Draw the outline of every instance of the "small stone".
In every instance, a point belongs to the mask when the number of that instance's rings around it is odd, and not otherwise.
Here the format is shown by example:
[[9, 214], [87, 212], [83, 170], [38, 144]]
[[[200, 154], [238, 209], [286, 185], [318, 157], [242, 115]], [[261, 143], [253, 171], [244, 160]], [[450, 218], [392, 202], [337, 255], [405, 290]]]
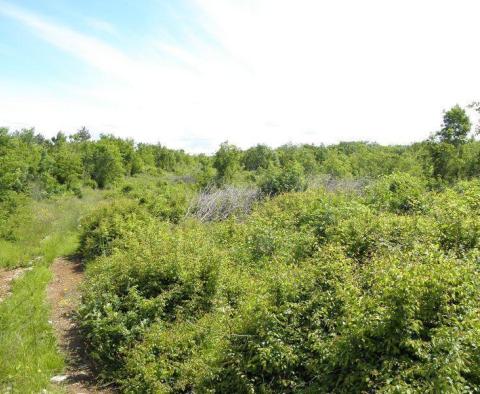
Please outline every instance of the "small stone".
[[50, 381], [52, 382], [50, 383], [60, 383], [65, 382], [68, 378], [68, 376], [66, 375], [59, 375], [52, 377]]

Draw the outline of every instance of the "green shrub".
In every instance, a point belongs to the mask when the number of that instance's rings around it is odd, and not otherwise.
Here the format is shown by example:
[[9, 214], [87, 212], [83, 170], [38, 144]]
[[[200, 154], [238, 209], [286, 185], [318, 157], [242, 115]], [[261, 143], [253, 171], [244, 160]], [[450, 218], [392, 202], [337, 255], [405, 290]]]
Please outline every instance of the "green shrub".
[[398, 249], [407, 250], [419, 244], [429, 245], [436, 243], [439, 233], [436, 223], [431, 218], [420, 216], [402, 216], [385, 213], [379, 214], [364, 206], [360, 206], [356, 209], [345, 210], [335, 224], [326, 229], [326, 238], [343, 246], [348, 256], [360, 262], [365, 262], [377, 253], [389, 253]]
[[314, 363], [326, 359], [342, 328], [353, 316], [356, 300], [360, 293], [355, 287], [352, 266], [339, 251], [326, 249], [300, 267], [284, 269], [277, 268], [263, 274], [264, 287], [268, 288], [266, 297], [252, 297], [250, 304], [246, 304], [239, 313], [235, 330], [232, 335], [221, 364], [223, 368], [212, 380], [207, 383], [207, 387], [218, 392], [237, 392], [241, 393], [260, 392], [272, 393], [277, 392], [301, 392], [315, 386], [314, 392], [324, 392], [318, 389], [318, 379], [325, 379], [324, 375], [328, 370], [328, 365], [319, 368]]
[[[282, 194], [258, 204], [248, 216], [207, 223], [183, 219], [177, 223], [158, 221], [154, 210], [141, 208], [131, 200], [117, 210], [104, 208], [92, 216], [92, 245], [98, 228], [114, 229], [115, 237], [108, 241], [109, 251], [89, 265], [80, 316], [80, 322], [92, 356], [105, 379], [113, 379], [126, 392], [150, 393], [219, 392], [260, 393], [293, 392], [388, 392], [477, 392], [480, 388], [480, 343], [478, 262], [479, 258], [478, 185], [474, 182], [462, 183], [444, 192], [428, 192], [410, 182], [413, 178], [395, 174], [381, 180], [366, 196], [322, 190]], [[137, 192], [135, 188], [126, 194], [134, 200]], [[149, 197], [146, 193], [143, 205], [149, 207]]]
[[147, 220], [148, 216], [144, 210], [136, 203], [131, 200], [120, 200], [110, 201], [104, 203], [98, 208], [82, 219], [81, 223], [80, 244], [79, 251], [82, 256], [88, 260], [104, 255], [108, 255], [112, 253], [114, 246], [114, 241], [119, 240], [130, 231], [134, 231], [135, 228], [141, 228], [143, 222]]
[[126, 377], [122, 382], [127, 391], [139, 393], [152, 393], [189, 392], [203, 386], [215, 376], [215, 371], [222, 369], [218, 364], [220, 357], [226, 343], [225, 332], [227, 315], [220, 313], [209, 313], [194, 321], [182, 321], [175, 324], [154, 323], [146, 332], [141, 343], [130, 351], [126, 358]]
[[424, 183], [421, 179], [405, 173], [395, 173], [383, 177], [367, 190], [367, 199], [369, 203], [378, 208], [387, 210], [394, 213], [409, 213], [422, 211], [424, 208], [425, 193], [426, 189]]
[[80, 311], [80, 322], [85, 332], [92, 356], [101, 366], [104, 373], [117, 373], [122, 370], [125, 353], [153, 322], [161, 321], [168, 325], [178, 321], [193, 320], [212, 310], [217, 289], [222, 256], [215, 252], [215, 247], [209, 242], [204, 231], [197, 227], [179, 228], [173, 231], [168, 223], [150, 222], [143, 224], [141, 240], [133, 233], [126, 235], [123, 241], [123, 247], [109, 257], [103, 257], [89, 268], [87, 285], [82, 307]]
[[[410, 253], [393, 255], [372, 262], [364, 274], [368, 291], [360, 303], [361, 313], [354, 315], [354, 319], [345, 327], [328, 362], [333, 373], [331, 382], [325, 382], [327, 391], [340, 386], [344, 392], [466, 392], [478, 389], [479, 377], [476, 365], [478, 358], [478, 324], [477, 320], [478, 304], [475, 300], [479, 293], [478, 279], [475, 266], [470, 263], [460, 264], [454, 259], [444, 258], [437, 252], [423, 248]], [[321, 359], [315, 361], [322, 367]]]
[[480, 236], [480, 223], [478, 219], [477, 201], [475, 197], [476, 193], [472, 195], [466, 194], [458, 194], [451, 190], [447, 190], [435, 198], [432, 203], [431, 214], [435, 220], [439, 230], [439, 244], [447, 251], [451, 250], [459, 254], [462, 254], [470, 250], [479, 246]]
[[265, 195], [274, 196], [282, 193], [294, 191], [302, 191], [306, 189], [306, 181], [303, 168], [299, 163], [293, 163], [283, 169], [277, 168], [273, 168], [267, 171], [260, 183], [261, 190]]
[[480, 212], [480, 180], [476, 179], [471, 181], [462, 181], [457, 183], [452, 189], [458, 194], [458, 198], [464, 202], [469, 208], [476, 212]]
[[271, 283], [268, 299], [260, 298], [241, 315], [241, 321], [228, 346], [225, 358], [221, 364], [225, 367], [206, 387], [222, 392], [468, 392], [478, 388], [478, 311], [479, 284], [475, 266], [469, 263], [460, 266], [456, 260], [442, 257], [438, 252], [397, 254], [373, 261], [356, 279], [352, 265], [335, 252], [323, 250], [321, 256], [314, 259], [299, 270], [278, 271], [274, 277], [266, 277]]
[[122, 158], [120, 149], [113, 143], [107, 140], [102, 140], [94, 146], [90, 156], [88, 158], [89, 166], [91, 170], [91, 176], [100, 188], [104, 188], [113, 184], [124, 174], [124, 168], [122, 164]]

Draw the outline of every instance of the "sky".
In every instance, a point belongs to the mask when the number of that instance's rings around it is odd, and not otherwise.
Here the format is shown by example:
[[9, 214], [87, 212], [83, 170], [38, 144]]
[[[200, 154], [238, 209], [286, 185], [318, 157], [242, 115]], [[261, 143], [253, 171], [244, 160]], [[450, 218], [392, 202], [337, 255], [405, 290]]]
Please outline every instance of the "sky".
[[480, 35], [480, 0], [131, 0], [0, 0], [0, 124], [13, 130], [32, 127], [49, 137], [61, 130], [69, 134], [85, 125], [95, 136], [106, 133], [195, 152], [212, 152], [225, 140], [244, 148], [260, 143], [276, 146], [287, 143], [329, 144], [355, 140], [392, 144], [405, 144], [425, 139], [440, 127], [443, 111], [458, 103], [463, 106], [480, 98], [480, 53], [478, 42]]

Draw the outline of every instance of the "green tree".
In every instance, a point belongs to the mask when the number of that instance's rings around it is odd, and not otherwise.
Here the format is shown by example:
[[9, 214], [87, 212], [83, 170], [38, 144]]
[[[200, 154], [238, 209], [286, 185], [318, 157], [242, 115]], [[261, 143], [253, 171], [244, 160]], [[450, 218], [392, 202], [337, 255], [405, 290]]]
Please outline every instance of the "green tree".
[[52, 153], [54, 162], [51, 170], [58, 183], [66, 185], [69, 189], [75, 186], [83, 175], [83, 169], [81, 155], [70, 145], [62, 145]]
[[135, 152], [132, 159], [131, 166], [131, 175], [133, 175], [141, 173], [144, 171], [144, 163], [141, 156], [137, 153], [139, 152]]
[[278, 168], [269, 169], [260, 183], [260, 186], [262, 193], [272, 196], [288, 192], [305, 190], [307, 183], [304, 174], [304, 170], [300, 163], [296, 163], [296, 162], [284, 169]]
[[85, 142], [90, 140], [91, 139], [91, 135], [88, 129], [85, 128], [87, 127], [83, 127], [80, 129], [75, 133], [69, 137], [72, 142]]
[[156, 148], [155, 161], [155, 165], [160, 169], [167, 171], [174, 171], [176, 165], [176, 161], [175, 152], [172, 150], [160, 145], [159, 144]]
[[309, 145], [297, 145], [287, 144], [278, 148], [276, 151], [278, 155], [280, 164], [281, 167], [286, 168], [295, 164], [295, 163], [299, 163], [304, 169], [305, 173], [310, 174], [314, 172], [317, 168], [317, 162], [315, 152]]
[[453, 145], [449, 143], [441, 142], [439, 143], [430, 143], [429, 146], [430, 157], [432, 165], [432, 174], [434, 178], [449, 182], [453, 182], [459, 176], [460, 170], [459, 166], [460, 162], [460, 157], [459, 150]]
[[5, 196], [9, 191], [20, 192], [26, 192], [30, 181], [34, 179], [37, 173], [40, 160], [42, 147], [39, 146], [33, 133], [33, 129], [13, 133], [9, 134], [8, 129], [2, 128], [0, 131], [0, 195]]
[[58, 132], [56, 136], [51, 138], [51, 140], [55, 146], [59, 146], [64, 144], [67, 143], [67, 138], [64, 132], [59, 131], [61, 132]]
[[130, 139], [124, 139], [118, 138], [111, 134], [107, 135], [100, 135], [100, 141], [106, 141], [113, 145], [117, 147], [120, 154], [123, 168], [124, 168], [125, 174], [130, 175], [132, 174], [132, 168], [134, 157], [135, 150], [134, 145], [134, 141]]
[[251, 171], [255, 171], [259, 169], [265, 169], [272, 165], [278, 164], [278, 160], [276, 152], [269, 147], [265, 145], [260, 144], [245, 151], [242, 160], [243, 165], [246, 170]]
[[217, 177], [219, 183], [227, 183], [232, 181], [236, 172], [238, 172], [240, 165], [240, 150], [234, 145], [224, 142], [216, 153], [214, 157], [213, 166], [217, 171]]
[[464, 162], [463, 152], [472, 126], [471, 122], [465, 110], [457, 105], [444, 113], [442, 128], [429, 140], [428, 145], [432, 168], [432, 174], [435, 179], [439, 179], [443, 181], [452, 182], [464, 176], [468, 171]]
[[465, 110], [458, 105], [456, 105], [444, 113], [442, 129], [436, 133], [437, 138], [442, 142], [448, 143], [453, 145], [458, 146], [466, 142], [468, 135], [471, 130], [472, 124]]
[[99, 141], [94, 147], [91, 159], [92, 163], [92, 177], [100, 188], [103, 188], [113, 183], [123, 175], [124, 171], [122, 163], [122, 157], [119, 148], [114, 144], [107, 140]]

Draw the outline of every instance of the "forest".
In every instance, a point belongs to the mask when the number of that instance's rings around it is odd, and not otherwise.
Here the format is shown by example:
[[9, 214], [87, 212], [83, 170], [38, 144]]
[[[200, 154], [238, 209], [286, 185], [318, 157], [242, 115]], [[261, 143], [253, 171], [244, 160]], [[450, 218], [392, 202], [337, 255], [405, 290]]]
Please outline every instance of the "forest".
[[[385, 146], [369, 142], [343, 142], [333, 145], [289, 144], [274, 148], [262, 144], [244, 150], [225, 141], [214, 154], [191, 154], [158, 144], [146, 144], [105, 134], [93, 139], [87, 128], [48, 139], [31, 128], [15, 131], [0, 127], [0, 273], [22, 270], [0, 302], [0, 392], [37, 393], [66, 392], [66, 388], [51, 379], [69, 369], [69, 356], [58, 343], [51, 321], [52, 306], [47, 299], [47, 289], [52, 280], [52, 264], [57, 258], [80, 259], [85, 274], [74, 318], [97, 385], [118, 393], [480, 393], [480, 143], [475, 137], [479, 129], [458, 104], [445, 112], [438, 129], [427, 140], [409, 145]], [[480, 114], [480, 103], [470, 107]]]

